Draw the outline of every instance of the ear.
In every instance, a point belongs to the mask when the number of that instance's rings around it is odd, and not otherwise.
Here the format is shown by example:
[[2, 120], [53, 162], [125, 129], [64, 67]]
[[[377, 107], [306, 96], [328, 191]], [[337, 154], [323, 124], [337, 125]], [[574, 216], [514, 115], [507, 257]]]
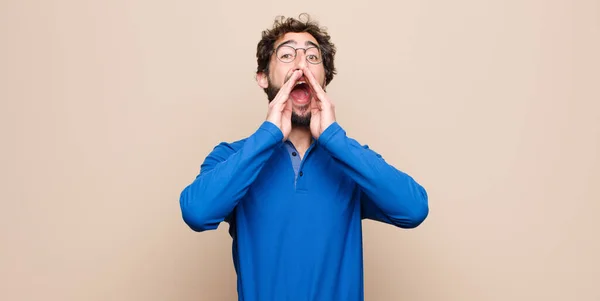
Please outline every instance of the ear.
[[263, 72], [258, 72], [256, 75], [256, 79], [258, 84], [261, 88], [266, 89], [268, 86], [268, 80], [267, 75]]

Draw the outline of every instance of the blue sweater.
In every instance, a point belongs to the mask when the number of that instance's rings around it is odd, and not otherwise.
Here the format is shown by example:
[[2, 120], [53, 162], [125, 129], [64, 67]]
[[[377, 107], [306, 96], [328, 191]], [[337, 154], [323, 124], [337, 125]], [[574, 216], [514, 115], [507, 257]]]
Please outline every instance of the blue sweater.
[[328, 127], [311, 145], [301, 161], [291, 144], [283, 141], [283, 133], [273, 124], [266, 121], [248, 138], [229, 143], [223, 142], [216, 146], [201, 165], [199, 175], [180, 194], [180, 203], [183, 219], [191, 229], [198, 232], [216, 229], [223, 220], [230, 225], [229, 232], [233, 240], [232, 250], [233, 262], [237, 275], [238, 300], [251, 301], [341, 300], [346, 301], [363, 300], [363, 261], [361, 220], [366, 218], [405, 228], [414, 228], [423, 222], [429, 213], [427, 192], [413, 178], [390, 165], [376, 152], [350, 138], [337, 122]]

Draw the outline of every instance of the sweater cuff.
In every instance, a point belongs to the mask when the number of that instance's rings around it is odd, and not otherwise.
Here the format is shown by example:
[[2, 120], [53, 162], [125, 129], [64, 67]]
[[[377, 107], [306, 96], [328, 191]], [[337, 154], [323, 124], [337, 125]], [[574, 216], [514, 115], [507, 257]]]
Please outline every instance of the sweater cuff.
[[271, 135], [274, 139], [276, 143], [281, 142], [282, 142], [283, 138], [283, 134], [281, 130], [274, 124], [273, 123], [268, 121], [264, 121], [259, 128], [259, 130], [263, 130], [266, 131], [271, 134]]
[[342, 128], [337, 121], [336, 121], [326, 128], [323, 132], [318, 139], [319, 144], [323, 145], [323, 146], [327, 147], [327, 145], [332, 139], [333, 138], [338, 135], [345, 135], [345, 131]]

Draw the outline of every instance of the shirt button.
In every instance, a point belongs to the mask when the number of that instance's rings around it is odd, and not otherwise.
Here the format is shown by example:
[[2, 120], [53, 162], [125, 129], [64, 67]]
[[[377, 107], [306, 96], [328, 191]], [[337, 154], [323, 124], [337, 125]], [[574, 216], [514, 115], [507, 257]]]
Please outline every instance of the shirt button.
[[299, 176], [303, 176], [303, 172], [301, 170], [299, 173]]
[[292, 156], [296, 156], [298, 154], [296, 152], [292, 152]]

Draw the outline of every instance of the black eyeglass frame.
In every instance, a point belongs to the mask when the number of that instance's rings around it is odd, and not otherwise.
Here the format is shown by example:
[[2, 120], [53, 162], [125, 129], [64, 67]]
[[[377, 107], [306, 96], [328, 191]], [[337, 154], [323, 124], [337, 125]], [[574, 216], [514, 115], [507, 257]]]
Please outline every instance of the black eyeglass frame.
[[[296, 59], [298, 50], [304, 50], [305, 58], [307, 62], [314, 65], [319, 64], [323, 62], [322, 53], [320, 47], [315, 46], [311, 46], [304, 48], [295, 48], [285, 43], [282, 43], [274, 49], [273, 53], [277, 58], [280, 61], [284, 63], [290, 63], [292, 62]], [[289, 61], [285, 61], [280, 58], [277, 54], [281, 47], [288, 47], [294, 50], [294, 57]], [[306, 55], [306, 51], [311, 48], [315, 48], [318, 50], [319, 56], [319, 61], [317, 62], [311, 62]]]

